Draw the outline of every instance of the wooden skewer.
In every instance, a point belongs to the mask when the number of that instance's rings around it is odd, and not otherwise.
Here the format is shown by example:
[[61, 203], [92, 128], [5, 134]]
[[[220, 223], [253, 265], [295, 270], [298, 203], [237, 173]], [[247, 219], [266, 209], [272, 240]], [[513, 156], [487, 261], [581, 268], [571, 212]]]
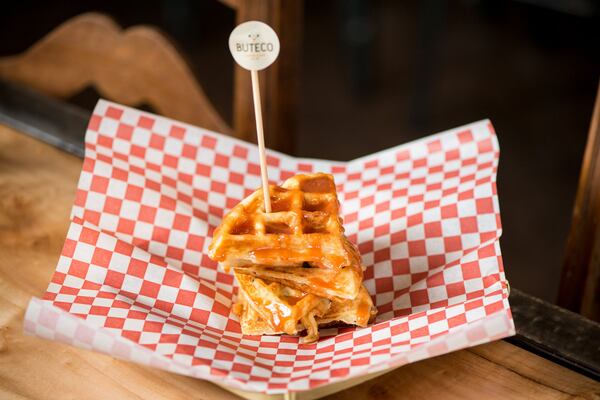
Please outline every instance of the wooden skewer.
[[265, 23], [258, 21], [247, 21], [235, 27], [229, 38], [229, 47], [234, 60], [243, 68], [251, 72], [251, 78], [259, 154], [264, 205], [265, 212], [270, 213], [271, 209], [270, 192], [268, 178], [262, 112], [258, 71], [266, 68], [275, 61], [279, 53], [279, 40], [274, 30]]
[[271, 209], [270, 195], [268, 178], [266, 157], [265, 148], [263, 124], [261, 106], [261, 101], [259, 83], [258, 70], [251, 70], [251, 77], [256, 124], [258, 148], [259, 148], [259, 153], [263, 194], [264, 200], [265, 212], [270, 213]]

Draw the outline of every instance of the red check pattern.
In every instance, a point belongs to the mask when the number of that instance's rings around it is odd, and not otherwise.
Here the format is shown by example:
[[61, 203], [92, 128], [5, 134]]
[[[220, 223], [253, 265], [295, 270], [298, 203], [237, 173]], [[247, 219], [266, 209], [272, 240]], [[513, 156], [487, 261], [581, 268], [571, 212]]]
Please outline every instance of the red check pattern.
[[126, 359], [249, 390], [271, 393], [303, 390], [373, 372], [514, 334], [498, 240], [501, 229], [495, 182], [499, 149], [490, 121], [482, 121], [346, 163], [298, 159], [270, 151], [268, 158], [270, 180], [277, 183], [299, 172], [322, 171], [332, 173], [336, 178], [347, 235], [358, 245], [367, 269], [364, 282], [380, 311], [376, 323], [365, 329], [327, 329], [317, 344], [301, 345], [294, 336], [242, 336], [236, 317], [229, 311], [236, 292], [233, 277], [223, 271], [205, 255], [211, 236], [226, 211], [261, 185], [257, 151], [254, 145], [102, 100], [91, 118], [86, 137], [86, 153], [72, 214], [72, 221], [58, 265], [43, 300], [33, 299], [26, 316], [26, 330], [40, 336], [102, 351]]

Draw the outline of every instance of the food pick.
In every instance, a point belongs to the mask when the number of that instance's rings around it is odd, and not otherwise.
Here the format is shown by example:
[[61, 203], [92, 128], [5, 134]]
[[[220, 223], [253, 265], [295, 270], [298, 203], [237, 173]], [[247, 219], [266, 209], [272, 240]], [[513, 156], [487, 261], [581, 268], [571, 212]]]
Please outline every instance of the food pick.
[[229, 40], [229, 47], [235, 61], [243, 68], [251, 72], [251, 77], [259, 154], [265, 211], [271, 213], [271, 207], [269, 191], [263, 125], [258, 71], [266, 68], [275, 61], [279, 53], [280, 46], [278, 36], [272, 28], [263, 22], [257, 21], [248, 21], [237, 26], [230, 35]]

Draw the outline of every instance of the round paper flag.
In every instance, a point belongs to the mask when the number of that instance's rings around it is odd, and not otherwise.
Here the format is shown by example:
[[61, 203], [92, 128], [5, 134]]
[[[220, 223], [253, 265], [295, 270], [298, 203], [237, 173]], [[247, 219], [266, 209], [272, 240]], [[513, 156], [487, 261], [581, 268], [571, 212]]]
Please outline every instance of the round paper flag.
[[260, 70], [264, 69], [273, 63], [276, 59], [279, 53], [280, 45], [278, 37], [274, 30], [268, 25], [259, 21], [248, 21], [237, 26], [232, 32], [229, 38], [229, 47], [233, 57], [238, 64], [243, 68], [249, 70]]

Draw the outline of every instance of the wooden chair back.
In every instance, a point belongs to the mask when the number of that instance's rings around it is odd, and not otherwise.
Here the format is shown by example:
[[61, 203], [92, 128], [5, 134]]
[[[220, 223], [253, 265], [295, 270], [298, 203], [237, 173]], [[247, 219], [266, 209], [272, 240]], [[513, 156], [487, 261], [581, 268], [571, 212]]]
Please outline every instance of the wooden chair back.
[[599, 85], [583, 161], [575, 202], [571, 227], [567, 242], [565, 260], [563, 268], [559, 292], [558, 305], [577, 312], [593, 320], [600, 321], [600, 85]]
[[[183, 57], [169, 39], [155, 27], [135, 26], [124, 30], [109, 17], [99, 13], [85, 13], [63, 23], [23, 53], [13, 56], [0, 58], [0, 78], [20, 83], [54, 97], [68, 98], [92, 85], [102, 97], [131, 106], [149, 105], [157, 113], [249, 141], [255, 140], [255, 124], [249, 73], [236, 66], [234, 80], [233, 109], [233, 127], [222, 118], [205, 94]], [[241, 0], [222, 0], [224, 4], [235, 9], [238, 23], [252, 19], [262, 20], [272, 26], [278, 34], [282, 45], [279, 60], [261, 74], [261, 83], [266, 141], [269, 147], [288, 152], [292, 152], [295, 123], [295, 80], [297, 72], [302, 6], [301, 1]]]

